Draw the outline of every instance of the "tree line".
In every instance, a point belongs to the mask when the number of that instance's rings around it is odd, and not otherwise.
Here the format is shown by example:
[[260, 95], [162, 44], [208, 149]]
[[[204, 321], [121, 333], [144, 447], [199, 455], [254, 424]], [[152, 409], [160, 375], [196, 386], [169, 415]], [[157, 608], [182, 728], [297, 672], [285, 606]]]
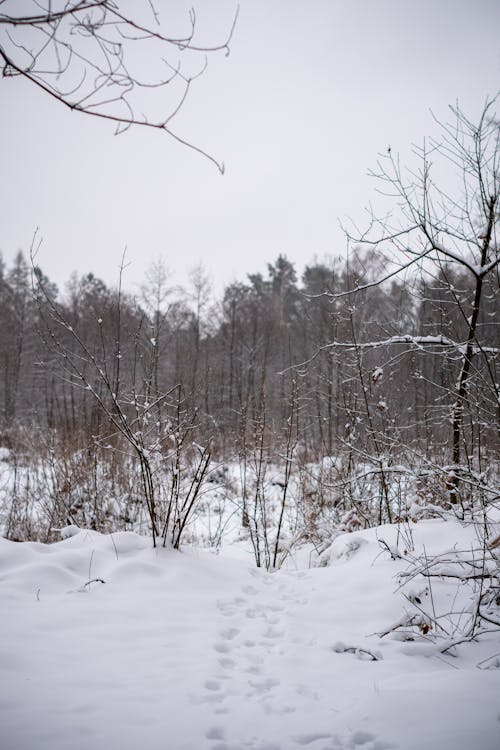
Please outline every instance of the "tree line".
[[[58, 431], [70, 442], [76, 435], [99, 436], [104, 416], [94, 394], [111, 399], [104, 387], [107, 378], [125, 403], [134, 398], [157, 403], [157, 417], [180, 407], [201, 442], [211, 441], [221, 456], [232, 454], [243, 442], [255, 438], [255, 425], [265, 423], [266, 439], [279, 444], [286, 433], [293, 399], [297, 437], [304, 452], [315, 459], [347, 448], [372, 454], [376, 435], [381, 453], [388, 456], [410, 445], [434, 458], [439, 454], [452, 461], [449, 423], [460, 365], [460, 347], [465, 340], [475, 290], [468, 276], [449, 265], [404, 282], [396, 280], [371, 286], [384, 272], [383, 258], [375, 252], [307, 265], [299, 281], [294, 265], [282, 254], [261, 273], [249, 274], [246, 281], [230, 284], [217, 302], [212, 299], [207, 275], [200, 267], [192, 275], [192, 290], [182, 292], [168, 287], [168, 275], [160, 262], [152, 266], [140, 292], [135, 295], [108, 286], [92, 273], [71, 279], [63, 295], [36, 265], [32, 270], [21, 252], [10, 267], [1, 266], [0, 350], [2, 442], [13, 441], [19, 427]], [[463, 431], [467, 459], [496, 449], [498, 406], [490, 383], [496, 381], [498, 330], [498, 279], [492, 276], [483, 295], [477, 327], [477, 341]], [[92, 357], [105, 378], [92, 370]], [[90, 378], [87, 384], [78, 373], [78, 368]], [[75, 331], [86, 351], [72, 338]]]

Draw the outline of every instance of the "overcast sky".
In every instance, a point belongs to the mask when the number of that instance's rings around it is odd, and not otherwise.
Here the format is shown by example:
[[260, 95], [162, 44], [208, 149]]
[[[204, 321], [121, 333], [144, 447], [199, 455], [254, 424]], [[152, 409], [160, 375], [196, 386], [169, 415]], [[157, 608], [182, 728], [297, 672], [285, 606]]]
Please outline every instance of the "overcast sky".
[[[82, 274], [91, 271], [109, 283], [116, 282], [120, 258], [126, 246], [129, 265], [125, 283], [131, 288], [152, 261], [162, 256], [181, 284], [190, 268], [201, 262], [211, 275], [217, 288], [250, 272], [261, 271], [282, 252], [301, 269], [315, 257], [343, 253], [346, 244], [337, 220], [346, 216], [361, 217], [375, 187], [365, 173], [389, 144], [405, 158], [412, 144], [437, 131], [429, 110], [446, 119], [448, 104], [457, 100], [472, 119], [477, 117], [487, 96], [494, 95], [500, 86], [500, 2], [489, 0], [240, 0], [240, 13], [229, 56], [212, 57], [175, 122], [175, 130], [226, 163], [223, 177], [210, 162], [159, 133], [137, 128], [116, 138], [109, 123], [67, 111], [17, 78], [0, 78], [0, 250], [8, 263], [20, 248], [27, 252], [36, 226], [44, 240], [37, 260], [47, 274], [61, 287], [74, 269]], [[197, 0], [199, 35], [217, 42], [229, 28], [237, 4], [226, 0]], [[160, 13], [167, 0], [156, 0]]]

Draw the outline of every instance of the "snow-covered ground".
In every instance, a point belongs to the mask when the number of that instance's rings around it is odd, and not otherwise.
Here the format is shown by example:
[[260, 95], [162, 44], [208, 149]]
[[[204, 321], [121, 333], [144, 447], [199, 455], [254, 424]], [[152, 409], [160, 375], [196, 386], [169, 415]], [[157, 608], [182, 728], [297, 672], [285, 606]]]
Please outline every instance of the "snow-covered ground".
[[[339, 536], [322, 560], [330, 564], [313, 568], [290, 559], [289, 568], [272, 573], [256, 569], [249, 554], [234, 544], [217, 553], [185, 547], [182, 552], [152, 548], [149, 540], [126, 531], [105, 536], [85, 529], [53, 545], [0, 541], [0, 747], [4, 750], [250, 750], [336, 750], [358, 748], [362, 750], [497, 750], [500, 746], [500, 670], [494, 656], [500, 652], [499, 630], [442, 654], [443, 635], [422, 632], [409, 641], [399, 630], [380, 636], [405, 617], [428, 607], [449, 626], [448, 636], [453, 638], [454, 618], [446, 613], [462, 609], [468, 590], [461, 581], [410, 581], [400, 590], [398, 574], [406, 569], [405, 548], [411, 558], [410, 542], [429, 556], [447, 549], [470, 549], [477, 542], [474, 529], [454, 521], [428, 520], [412, 525], [412, 539], [399, 537], [396, 525]], [[390, 550], [398, 543], [402, 558], [393, 560], [381, 538]]]

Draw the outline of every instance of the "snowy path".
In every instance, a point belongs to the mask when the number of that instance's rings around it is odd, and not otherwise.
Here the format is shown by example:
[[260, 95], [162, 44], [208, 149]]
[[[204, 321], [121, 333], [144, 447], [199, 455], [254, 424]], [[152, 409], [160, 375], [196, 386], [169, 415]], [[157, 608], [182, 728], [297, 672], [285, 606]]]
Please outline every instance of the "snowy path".
[[[217, 657], [213, 679], [204, 684], [207, 691], [202, 699], [214, 704], [214, 722], [204, 737], [215, 740], [211, 750], [246, 748], [260, 750], [279, 750], [294, 747], [306, 747], [333, 750], [362, 746], [367, 750], [382, 750], [393, 746], [362, 730], [344, 732], [342, 738], [332, 731], [338, 711], [330, 703], [327, 691], [322, 701], [321, 693], [326, 684], [321, 685], [307, 669], [307, 638], [298, 634], [294, 626], [300, 610], [307, 609], [309, 601], [306, 595], [309, 582], [307, 574], [283, 574], [260, 577], [260, 584], [243, 586], [240, 596], [217, 602], [217, 607], [227, 623], [219, 631], [214, 647]], [[231, 742], [231, 724], [236, 736], [241, 735], [241, 727], [247, 725], [247, 739]], [[259, 738], [259, 727], [264, 723], [268, 739]], [[225, 717], [218, 724], [215, 717]]]
[[[406, 654], [407, 645], [370, 636], [378, 628], [396, 619], [399, 605], [393, 595], [393, 563], [373, 563], [376, 555], [368, 543], [349, 561], [330, 568], [266, 574], [237, 559], [189, 550], [183, 553], [149, 549], [146, 541], [131, 534], [115, 534], [111, 539], [88, 531], [54, 545], [16, 544], [0, 539], [0, 669], [0, 747], [4, 750], [193, 750], [366, 750], [434, 750], [496, 750], [500, 745], [500, 669], [484, 673], [465, 661], [458, 670], [446, 661]], [[336, 642], [380, 650], [380, 661], [368, 661], [334, 650]], [[91, 578], [102, 578], [107, 584], [82, 585]]]

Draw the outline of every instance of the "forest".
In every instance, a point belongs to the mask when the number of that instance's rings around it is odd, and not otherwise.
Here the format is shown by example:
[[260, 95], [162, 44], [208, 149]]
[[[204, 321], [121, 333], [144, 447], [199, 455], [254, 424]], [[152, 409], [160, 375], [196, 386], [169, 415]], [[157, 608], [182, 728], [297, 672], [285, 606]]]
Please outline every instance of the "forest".
[[262, 272], [226, 287], [220, 300], [212, 296], [208, 272], [200, 266], [191, 272], [189, 289], [175, 287], [163, 261], [156, 262], [132, 294], [123, 283], [112, 289], [92, 273], [72, 277], [62, 292], [20, 252], [11, 267], [2, 267], [0, 306], [1, 439], [5, 460], [16, 467], [12, 502], [3, 508], [5, 535], [11, 539], [52, 539], [56, 528], [69, 524], [103, 531], [145, 528], [178, 545], [206, 485], [228, 481], [228, 464], [239, 466], [238, 500], [242, 523], [251, 534], [259, 564], [276, 565], [282, 527], [268, 540], [270, 503], [284, 509], [292, 499], [296, 514], [293, 533], [296, 542], [319, 535], [323, 526], [367, 527], [422, 512], [454, 507], [464, 518], [477, 503], [491, 501], [498, 453], [498, 273], [495, 267], [483, 279], [466, 390], [457, 413], [464, 354], [476, 298], [477, 278], [464, 266], [442, 258], [405, 276], [383, 280], [389, 266], [380, 251], [358, 247], [351, 257], [310, 262], [299, 279], [292, 263], [282, 254]]

